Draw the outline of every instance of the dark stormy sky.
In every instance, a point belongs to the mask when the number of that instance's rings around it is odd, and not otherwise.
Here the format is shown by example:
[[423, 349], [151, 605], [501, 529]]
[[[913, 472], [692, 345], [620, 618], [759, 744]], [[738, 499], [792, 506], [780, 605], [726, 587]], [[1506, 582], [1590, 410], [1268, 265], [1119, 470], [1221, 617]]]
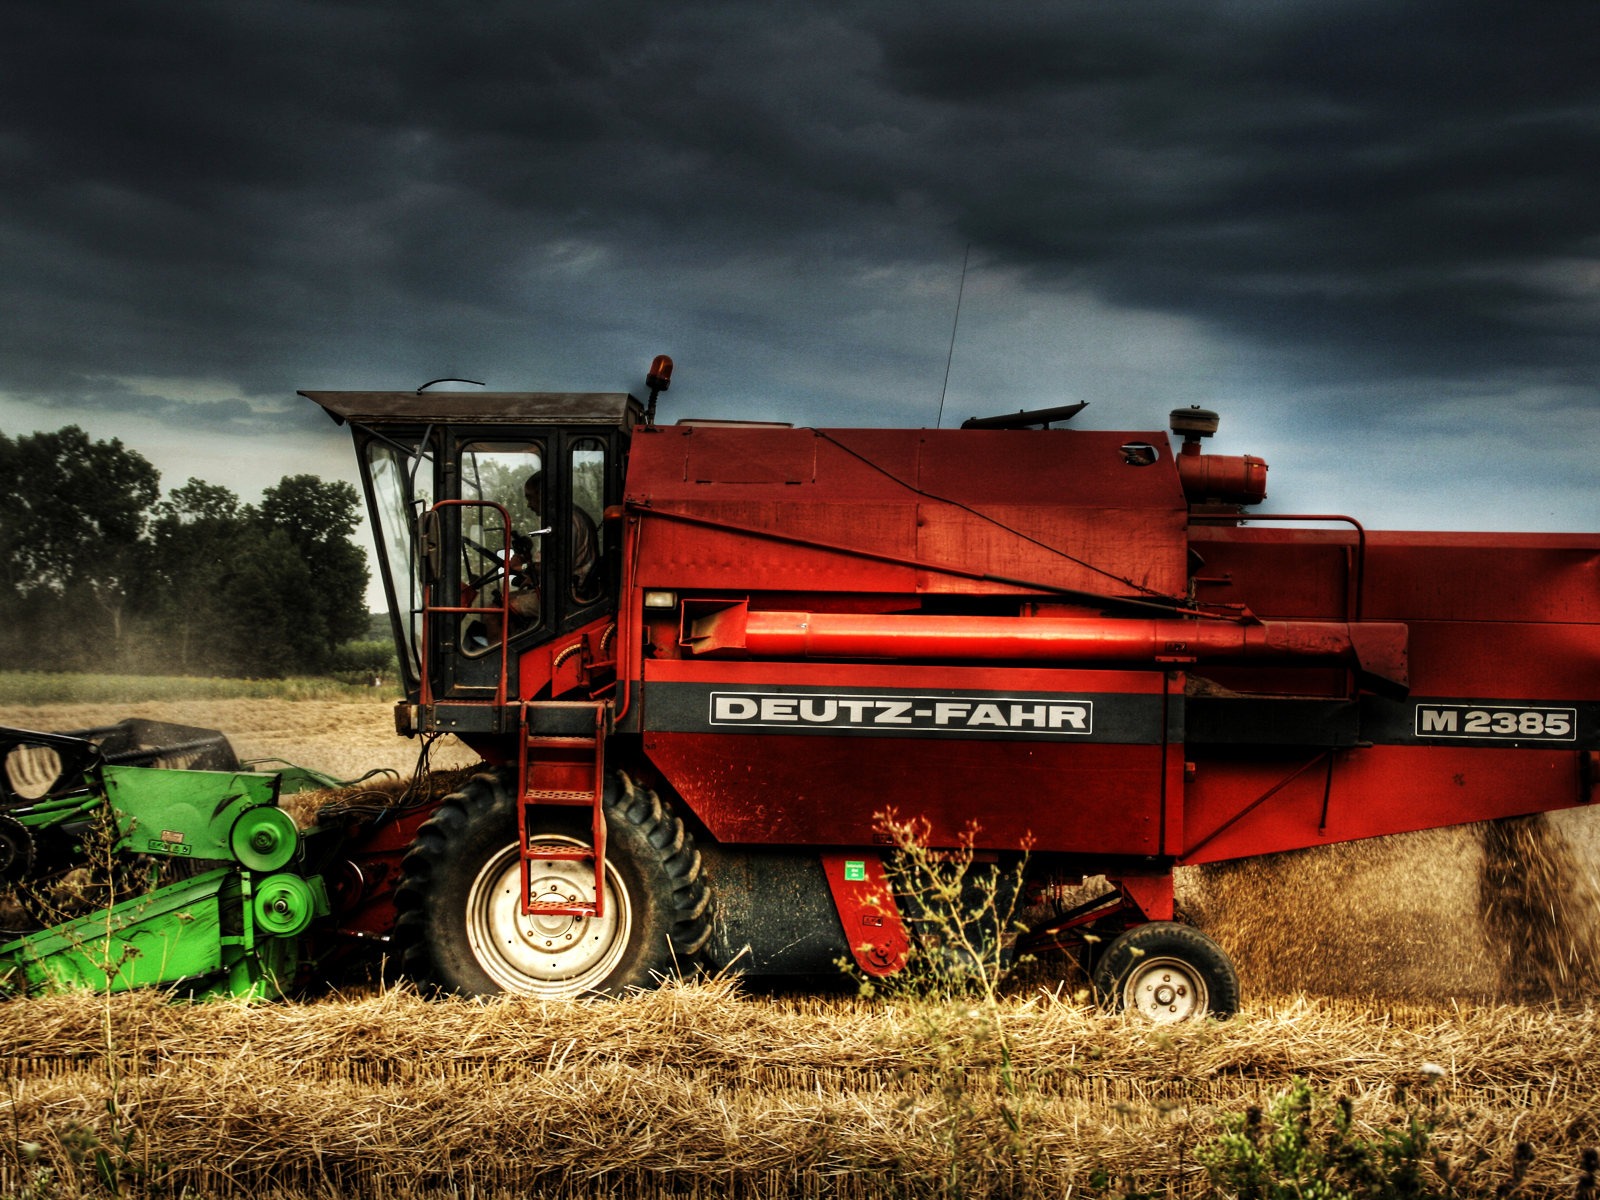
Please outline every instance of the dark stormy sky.
[[1172, 406], [1200, 404], [1224, 414], [1217, 452], [1262, 454], [1272, 465], [1269, 508], [1348, 512], [1377, 527], [1592, 529], [1600, 526], [1600, 4], [1592, 0], [1140, 0], [772, 3], [249, 0], [6, 0], [0, 11], [0, 428], [12, 434], [74, 422], [145, 452], [174, 487], [192, 474], [254, 494], [290, 470], [349, 475], [347, 440], [296, 388], [405, 387], [456, 374], [502, 389], [634, 390], [657, 351], [678, 361], [662, 416], [745, 416], [813, 424], [936, 424], [964, 256], [970, 255], [941, 420], [1088, 400], [1085, 427], [1158, 430]]

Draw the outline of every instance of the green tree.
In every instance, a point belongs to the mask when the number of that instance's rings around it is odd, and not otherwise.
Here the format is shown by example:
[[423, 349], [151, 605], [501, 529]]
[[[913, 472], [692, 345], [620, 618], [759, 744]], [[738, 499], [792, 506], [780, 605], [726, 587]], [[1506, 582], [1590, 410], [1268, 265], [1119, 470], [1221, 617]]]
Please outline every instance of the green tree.
[[357, 494], [350, 485], [297, 474], [267, 489], [259, 506], [243, 505], [228, 488], [192, 478], [161, 503], [150, 536], [162, 598], [153, 610], [159, 613], [162, 640], [180, 669], [272, 676], [325, 669], [334, 665], [340, 645], [366, 634], [365, 589], [367, 574], [364, 556], [350, 538], [357, 524]]
[[109, 663], [152, 665], [164, 670], [240, 672], [261, 675], [320, 670], [332, 664], [340, 645], [366, 635], [366, 559], [351, 537], [358, 523], [358, 496], [351, 485], [304, 475], [286, 476], [252, 508], [227, 487], [193, 478], [160, 501], [159, 474], [145, 459], [116, 440], [96, 441], [75, 425], [50, 433], [0, 437], [0, 659], [12, 665], [46, 669], [106, 667]]
[[266, 529], [282, 531], [302, 557], [310, 574], [310, 584], [301, 602], [309, 627], [317, 629], [324, 649], [313, 660], [318, 667], [324, 664], [338, 644], [363, 636], [368, 622], [365, 599], [368, 574], [364, 553], [350, 538], [359, 523], [359, 497], [354, 487], [342, 481], [324, 481], [313, 475], [285, 476], [277, 485], [265, 490], [258, 514]]
[[208, 521], [221, 522], [240, 519], [241, 505], [238, 496], [225, 486], [211, 484], [192, 476], [183, 487], [175, 489], [157, 506], [160, 517], [170, 517], [184, 524]]
[[[122, 640], [124, 614], [147, 565], [144, 536], [159, 490], [159, 473], [146, 459], [117, 440], [95, 441], [76, 425], [12, 438], [0, 433], [0, 590], [11, 618], [23, 618], [9, 630], [30, 653], [17, 660], [48, 666], [101, 661]], [[72, 630], [71, 642], [44, 636], [49, 629]]]
[[317, 584], [306, 558], [284, 530], [253, 526], [242, 531], [233, 545], [229, 568], [220, 582], [218, 596], [227, 619], [217, 630], [217, 646], [234, 670], [251, 676], [274, 677], [320, 668], [328, 659], [334, 646], [320, 612], [307, 599], [315, 595]]
[[152, 564], [152, 592], [146, 608], [154, 623], [153, 635], [180, 672], [237, 670], [228, 653], [233, 640], [228, 630], [236, 619], [223, 594], [222, 583], [248, 549], [247, 536], [252, 532], [251, 512], [230, 489], [193, 478], [158, 504], [150, 532]]

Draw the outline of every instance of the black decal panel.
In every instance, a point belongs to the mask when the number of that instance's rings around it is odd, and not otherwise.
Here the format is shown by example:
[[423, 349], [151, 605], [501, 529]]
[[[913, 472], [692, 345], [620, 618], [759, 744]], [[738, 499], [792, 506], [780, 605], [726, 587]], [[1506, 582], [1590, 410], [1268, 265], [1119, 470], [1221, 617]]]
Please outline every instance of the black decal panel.
[[[913, 693], [866, 689], [838, 690], [797, 687], [746, 688], [710, 684], [654, 683], [646, 687], [647, 728], [664, 732], [772, 733], [1005, 739], [1150, 744], [1181, 740], [1181, 703], [1166, 704], [1161, 695], [1117, 694], [1010, 693], [932, 690]], [[1164, 716], [1171, 727], [1163, 739]]]

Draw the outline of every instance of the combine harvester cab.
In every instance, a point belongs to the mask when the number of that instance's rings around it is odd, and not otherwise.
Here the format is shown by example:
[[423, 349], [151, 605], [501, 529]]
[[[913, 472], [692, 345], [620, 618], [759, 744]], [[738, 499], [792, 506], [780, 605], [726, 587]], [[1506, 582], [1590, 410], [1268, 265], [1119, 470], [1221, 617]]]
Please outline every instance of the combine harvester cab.
[[[1236, 1009], [1239, 982], [1213, 940], [1174, 920], [1175, 867], [1587, 804], [1596, 798], [1600, 661], [1600, 535], [1371, 533], [1345, 515], [1265, 513], [1266, 463], [1204, 452], [1218, 420], [1199, 408], [1172, 413], [1171, 432], [1056, 429], [1076, 408], [971, 421], [960, 430], [814, 429], [735, 422], [655, 423], [671, 362], [652, 366], [648, 404], [622, 394], [304, 392], [354, 433], [406, 683], [397, 726], [407, 736], [454, 734], [484, 757], [485, 770], [435, 808], [397, 817], [351, 854], [369, 886], [346, 930], [395, 939], [407, 969], [451, 992], [557, 996], [620, 991], [696, 961], [758, 975], [818, 975], [849, 959], [868, 976], [892, 975], [952, 916], [894, 885], [896, 821], [935, 853], [958, 852], [998, 879], [1016, 874], [1034, 925], [1005, 951], [1078, 953], [1106, 1004], [1163, 1020]], [[1086, 902], [1067, 902], [1085, 878], [1105, 881]]]
[[298, 979], [303, 933], [330, 910], [322, 879], [308, 865], [320, 838], [303, 834], [279, 804], [280, 792], [333, 786], [338, 782], [300, 767], [265, 773], [240, 764], [226, 738], [217, 731], [131, 719], [112, 726], [62, 735], [0, 727], [0, 883], [8, 900], [0, 947], [0, 996], [77, 988], [114, 992], [149, 986], [167, 987], [189, 996], [275, 997]]

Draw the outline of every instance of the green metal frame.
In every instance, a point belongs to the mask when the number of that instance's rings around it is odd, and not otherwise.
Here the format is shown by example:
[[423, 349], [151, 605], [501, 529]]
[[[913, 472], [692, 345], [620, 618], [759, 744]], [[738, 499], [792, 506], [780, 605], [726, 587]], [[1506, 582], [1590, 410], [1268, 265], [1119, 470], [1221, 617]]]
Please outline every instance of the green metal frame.
[[192, 996], [277, 997], [294, 978], [301, 958], [300, 936], [315, 919], [331, 911], [322, 878], [295, 870], [302, 844], [292, 818], [277, 805], [282, 781], [277, 773], [198, 771], [110, 765], [100, 768], [97, 792], [34, 804], [17, 816], [35, 828], [90, 817], [102, 806], [115, 825], [114, 853], [184, 858], [219, 866], [0, 946], [0, 995], [74, 989], [118, 992], [140, 987], [181, 985]]
[[[25, 937], [0, 948], [0, 994], [35, 994], [48, 991], [85, 990], [115, 993], [143, 987], [190, 984], [186, 991], [194, 997], [276, 998], [292, 983], [300, 960], [298, 938], [277, 936], [263, 929], [256, 901], [263, 879], [246, 870], [225, 866]], [[312, 908], [305, 920], [328, 913], [327, 896], [319, 878], [305, 881], [291, 874], [309, 890]]]

